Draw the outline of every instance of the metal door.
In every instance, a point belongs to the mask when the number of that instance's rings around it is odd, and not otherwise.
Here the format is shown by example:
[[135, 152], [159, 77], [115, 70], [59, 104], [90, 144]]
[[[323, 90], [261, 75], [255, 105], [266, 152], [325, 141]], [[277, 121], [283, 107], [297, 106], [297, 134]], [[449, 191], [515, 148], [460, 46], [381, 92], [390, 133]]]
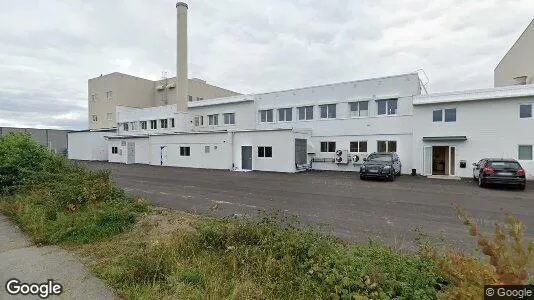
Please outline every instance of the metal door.
[[424, 164], [424, 175], [432, 175], [432, 146], [425, 146], [424, 149], [423, 166]]
[[245, 170], [252, 170], [252, 146], [242, 146], [241, 152], [242, 160], [242, 169]]
[[305, 139], [295, 139], [295, 161], [296, 165], [302, 165], [307, 164], [307, 140]]
[[135, 162], [135, 142], [128, 142], [127, 145], [127, 164], [134, 164]]

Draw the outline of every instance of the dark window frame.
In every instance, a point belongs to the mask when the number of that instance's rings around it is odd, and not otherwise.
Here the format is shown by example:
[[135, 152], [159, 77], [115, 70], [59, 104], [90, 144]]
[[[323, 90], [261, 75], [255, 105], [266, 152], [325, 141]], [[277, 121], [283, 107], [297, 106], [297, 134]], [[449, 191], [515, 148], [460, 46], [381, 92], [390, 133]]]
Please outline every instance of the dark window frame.
[[[533, 110], [533, 105], [531, 104], [520, 104], [520, 110], [519, 114], [521, 119], [528, 118], [532, 118]], [[526, 110], [523, 110], [524, 109]]]
[[336, 150], [336, 142], [330, 141], [324, 141], [320, 142], [320, 149], [322, 153], [334, 153]]
[[188, 146], [180, 146], [180, 156], [189, 157], [190, 155], [190, 148], [192, 147]]
[[272, 146], [258, 146], [258, 158], [272, 158]]

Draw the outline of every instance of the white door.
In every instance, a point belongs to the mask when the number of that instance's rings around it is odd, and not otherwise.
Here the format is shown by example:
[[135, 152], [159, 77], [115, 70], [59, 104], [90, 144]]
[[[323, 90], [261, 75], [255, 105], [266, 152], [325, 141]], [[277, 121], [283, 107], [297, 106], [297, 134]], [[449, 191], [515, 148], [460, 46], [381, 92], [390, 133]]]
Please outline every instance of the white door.
[[432, 175], [432, 146], [424, 146], [423, 161], [423, 170], [424, 174], [422, 175]]

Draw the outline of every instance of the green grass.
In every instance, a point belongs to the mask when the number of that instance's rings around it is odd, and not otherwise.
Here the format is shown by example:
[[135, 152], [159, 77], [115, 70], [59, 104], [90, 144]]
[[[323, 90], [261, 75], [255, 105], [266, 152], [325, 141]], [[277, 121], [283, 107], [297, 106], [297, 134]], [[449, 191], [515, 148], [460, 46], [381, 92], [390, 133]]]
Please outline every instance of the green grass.
[[[299, 226], [292, 220], [271, 214], [259, 219], [239, 219], [233, 218], [219, 219], [189, 215], [177, 212], [162, 213], [166, 218], [173, 219], [177, 213], [182, 220], [175, 229], [164, 235], [159, 234], [162, 226], [157, 222], [142, 223], [131, 231], [120, 236], [82, 247], [76, 251], [89, 256], [97, 273], [126, 299], [158, 298], [197, 299], [352, 299], [359, 295], [379, 299], [405, 298], [410, 299], [433, 299], [437, 297], [439, 284], [444, 281], [432, 259], [397, 251], [377, 243], [351, 244], [320, 233], [312, 228]], [[155, 211], [148, 216], [158, 215], [162, 212]], [[110, 248], [118, 250], [114, 253], [105, 250]], [[181, 227], [186, 223], [188, 230]]]

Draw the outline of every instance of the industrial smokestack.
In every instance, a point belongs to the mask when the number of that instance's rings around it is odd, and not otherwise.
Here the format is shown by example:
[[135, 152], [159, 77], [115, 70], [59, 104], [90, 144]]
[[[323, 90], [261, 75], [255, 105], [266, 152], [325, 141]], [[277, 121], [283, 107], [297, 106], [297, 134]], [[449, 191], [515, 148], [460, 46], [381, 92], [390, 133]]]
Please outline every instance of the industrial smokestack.
[[187, 42], [188, 44], [187, 35], [187, 18], [188, 4], [181, 2], [176, 3], [177, 17], [177, 43], [176, 64], [177, 62], [176, 71], [176, 101], [178, 111], [187, 111], [188, 95], [188, 65]]

